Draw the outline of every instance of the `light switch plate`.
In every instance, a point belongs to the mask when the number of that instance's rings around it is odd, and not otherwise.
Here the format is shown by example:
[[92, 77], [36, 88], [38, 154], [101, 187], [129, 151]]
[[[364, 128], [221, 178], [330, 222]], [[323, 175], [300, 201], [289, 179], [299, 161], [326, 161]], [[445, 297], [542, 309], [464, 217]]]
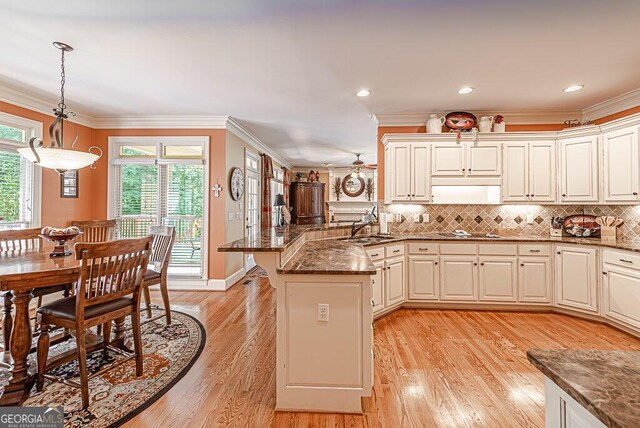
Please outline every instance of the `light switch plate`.
[[420, 223], [421, 221], [421, 215], [419, 214], [413, 214], [413, 222], [416, 223]]
[[394, 221], [394, 215], [391, 213], [387, 213], [386, 215], [386, 219], [388, 223], [393, 223]]
[[532, 214], [527, 214], [526, 219], [526, 223], [529, 224], [533, 224], [534, 220], [534, 215]]
[[430, 222], [430, 215], [427, 213], [422, 215], [422, 222], [426, 223]]
[[398, 214], [395, 214], [395, 222], [399, 222], [398, 223], [402, 222], [402, 215], [400, 213], [396, 213]]

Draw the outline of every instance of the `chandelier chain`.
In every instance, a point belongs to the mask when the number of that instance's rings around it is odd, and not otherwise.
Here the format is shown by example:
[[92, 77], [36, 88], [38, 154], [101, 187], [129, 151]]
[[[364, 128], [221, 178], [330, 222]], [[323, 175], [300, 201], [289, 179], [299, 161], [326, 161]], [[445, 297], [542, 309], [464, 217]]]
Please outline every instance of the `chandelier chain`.
[[66, 108], [65, 99], [65, 92], [64, 90], [66, 78], [65, 71], [65, 49], [61, 50], [61, 100], [58, 106], [61, 110], [62, 114]]

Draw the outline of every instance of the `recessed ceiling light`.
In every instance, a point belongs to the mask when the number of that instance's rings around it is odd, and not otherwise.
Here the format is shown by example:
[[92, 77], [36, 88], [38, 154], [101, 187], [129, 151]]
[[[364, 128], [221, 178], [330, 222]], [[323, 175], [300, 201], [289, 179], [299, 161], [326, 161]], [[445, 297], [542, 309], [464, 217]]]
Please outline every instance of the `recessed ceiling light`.
[[473, 92], [474, 88], [469, 86], [467, 86], [460, 88], [458, 91], [459, 94], [468, 94], [472, 92]]
[[367, 89], [361, 89], [355, 94], [359, 97], [366, 97], [370, 95], [371, 93], [371, 91]]
[[580, 90], [585, 86], [583, 85], [572, 85], [568, 87], [563, 89], [563, 91], [567, 93], [574, 92]]

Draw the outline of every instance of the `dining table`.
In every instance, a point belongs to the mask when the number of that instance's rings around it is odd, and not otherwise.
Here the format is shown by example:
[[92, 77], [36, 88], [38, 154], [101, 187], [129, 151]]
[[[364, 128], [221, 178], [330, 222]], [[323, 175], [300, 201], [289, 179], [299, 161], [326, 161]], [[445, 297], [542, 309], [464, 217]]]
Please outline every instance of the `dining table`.
[[[9, 340], [9, 346], [5, 343], [2, 361], [9, 367], [11, 374], [9, 381], [4, 387], [0, 399], [0, 406], [14, 406], [22, 404], [29, 396], [35, 381], [35, 367], [30, 367], [29, 356], [35, 349], [32, 342], [34, 333], [30, 317], [30, 303], [36, 292], [53, 287], [74, 284], [79, 280], [81, 269], [81, 262], [73, 255], [61, 257], [49, 257], [53, 249], [53, 244], [45, 242], [37, 248], [33, 248], [0, 252], [0, 291], [4, 297], [2, 325], [4, 338]], [[114, 337], [110, 344], [121, 349], [128, 350], [125, 341], [125, 321], [124, 317], [115, 321], [113, 332]], [[99, 336], [94, 335], [94, 343], [86, 348], [98, 348], [102, 344], [95, 342]], [[68, 359], [73, 359], [74, 349], [67, 354]], [[15, 316], [11, 315], [15, 307]]]

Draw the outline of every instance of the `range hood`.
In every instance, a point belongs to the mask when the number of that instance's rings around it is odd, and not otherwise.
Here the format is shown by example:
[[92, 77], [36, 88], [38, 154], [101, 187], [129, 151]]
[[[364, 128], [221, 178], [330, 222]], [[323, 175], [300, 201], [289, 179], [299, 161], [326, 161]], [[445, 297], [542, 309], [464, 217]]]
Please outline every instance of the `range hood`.
[[501, 187], [498, 185], [434, 185], [432, 188], [432, 199], [431, 203], [440, 204], [501, 204]]

